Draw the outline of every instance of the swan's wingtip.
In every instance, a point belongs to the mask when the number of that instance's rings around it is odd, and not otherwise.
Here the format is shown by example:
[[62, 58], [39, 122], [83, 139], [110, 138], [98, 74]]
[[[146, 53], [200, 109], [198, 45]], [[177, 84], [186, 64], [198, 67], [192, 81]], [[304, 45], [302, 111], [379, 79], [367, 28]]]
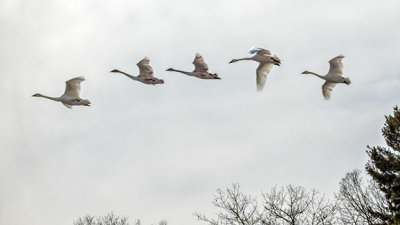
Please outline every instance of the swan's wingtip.
[[329, 62], [333, 62], [337, 60], [341, 60], [346, 56], [342, 55], [339, 55], [329, 60]]
[[259, 47], [254, 46], [250, 48], [248, 52], [248, 53], [252, 54], [256, 53], [261, 50], [264, 49]]

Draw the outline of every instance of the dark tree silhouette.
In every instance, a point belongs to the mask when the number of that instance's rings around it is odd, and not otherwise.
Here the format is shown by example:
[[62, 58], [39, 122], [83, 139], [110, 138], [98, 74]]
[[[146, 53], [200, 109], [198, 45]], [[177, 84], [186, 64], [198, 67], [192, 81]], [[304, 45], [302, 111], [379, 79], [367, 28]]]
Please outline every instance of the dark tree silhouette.
[[389, 213], [379, 213], [375, 215], [388, 224], [400, 224], [400, 112], [398, 106], [395, 106], [393, 115], [385, 116], [386, 121], [382, 130], [382, 134], [388, 147], [377, 146], [373, 147], [368, 146], [367, 152], [370, 158], [370, 159], [366, 166], [366, 169], [368, 173], [378, 185], [379, 189], [383, 192], [388, 204]]

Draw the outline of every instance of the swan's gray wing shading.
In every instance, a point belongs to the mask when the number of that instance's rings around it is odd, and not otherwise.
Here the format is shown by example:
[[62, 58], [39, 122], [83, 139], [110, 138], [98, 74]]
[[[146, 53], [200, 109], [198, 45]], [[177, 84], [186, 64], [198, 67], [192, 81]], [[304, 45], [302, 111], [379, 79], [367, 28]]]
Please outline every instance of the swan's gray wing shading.
[[343, 72], [343, 66], [342, 59], [345, 57], [341, 55], [334, 58], [329, 61], [330, 67], [328, 74], [339, 75], [337, 76], [342, 76]]
[[86, 79], [83, 77], [78, 77], [71, 79], [67, 81], [66, 82], [66, 88], [64, 94], [65, 96], [69, 96], [75, 98], [79, 98], [80, 88], [81, 90], [80, 83]]
[[331, 96], [331, 91], [332, 93], [333, 89], [336, 85], [337, 84], [333, 83], [327, 81], [322, 85], [322, 89], [323, 97], [327, 100], [329, 100]]
[[267, 78], [268, 75], [273, 65], [272, 63], [260, 63], [256, 71], [257, 77], [257, 91], [262, 91], [265, 85]]
[[151, 67], [149, 63], [150, 61], [148, 57], [146, 57], [137, 63], [137, 65], [139, 68], [139, 76], [148, 76], [152, 77], [154, 76], [152, 67]]
[[194, 73], [195, 72], [208, 72], [208, 66], [205, 62], [203, 58], [200, 54], [196, 53], [195, 59], [194, 59], [193, 63], [195, 67]]
[[257, 51], [257, 55], [267, 56], [271, 56], [271, 52], [270, 51], [265, 49], [260, 49], [262, 50]]

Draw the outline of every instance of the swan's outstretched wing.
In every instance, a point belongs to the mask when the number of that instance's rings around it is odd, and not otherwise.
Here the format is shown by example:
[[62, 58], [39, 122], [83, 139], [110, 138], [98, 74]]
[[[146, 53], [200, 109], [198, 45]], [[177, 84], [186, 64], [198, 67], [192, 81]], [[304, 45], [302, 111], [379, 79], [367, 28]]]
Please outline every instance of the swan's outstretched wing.
[[85, 80], [85, 78], [81, 76], [82, 77], [77, 77], [66, 81], [66, 87], [64, 95], [67, 96], [69, 96], [75, 98], [79, 98], [80, 88], [80, 83]]
[[262, 91], [266, 82], [268, 73], [269, 73], [273, 65], [272, 63], [260, 63], [256, 71], [257, 75], [257, 91]]
[[341, 55], [334, 58], [329, 61], [330, 66], [330, 70], [329, 70], [328, 74], [339, 75], [337, 76], [342, 76], [343, 72], [343, 66], [342, 59], [345, 57]]
[[154, 76], [152, 67], [151, 67], [149, 63], [150, 61], [148, 57], [146, 57], [137, 63], [137, 65], [139, 68], [139, 76], [147, 76], [152, 77]]
[[193, 63], [195, 67], [194, 73], [195, 72], [207, 72], [208, 70], [208, 66], [205, 62], [202, 56], [198, 53], [197, 52], [194, 60]]
[[328, 100], [330, 99], [331, 93], [336, 84], [334, 83], [333, 83], [326, 81], [322, 86], [322, 92], [325, 99]]

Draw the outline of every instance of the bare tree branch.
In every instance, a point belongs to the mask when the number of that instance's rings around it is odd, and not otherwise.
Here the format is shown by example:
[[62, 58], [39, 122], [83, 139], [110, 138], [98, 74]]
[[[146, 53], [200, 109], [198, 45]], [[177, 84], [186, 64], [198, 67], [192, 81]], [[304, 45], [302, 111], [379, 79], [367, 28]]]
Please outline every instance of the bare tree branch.
[[354, 171], [347, 173], [340, 183], [340, 188], [339, 193], [336, 194], [336, 198], [340, 203], [340, 211], [342, 222], [346, 224], [366, 224], [371, 225], [378, 224], [382, 224], [384, 221], [375, 215], [380, 214], [388, 214], [388, 204], [383, 195], [375, 183], [371, 179], [368, 186], [363, 186], [362, 178], [360, 170], [354, 170]]
[[[87, 215], [83, 217], [79, 218], [75, 221], [74, 220], [74, 225], [129, 225], [128, 221], [128, 217], [115, 215], [112, 211], [105, 216], [94, 217], [94, 216]], [[167, 220], [162, 220], [157, 224], [160, 225], [168, 225], [168, 224]], [[136, 225], [140, 225], [142, 224], [140, 220], [138, 220], [140, 219], [136, 220], [134, 224]]]
[[233, 184], [232, 188], [228, 188], [224, 191], [218, 189], [217, 193], [214, 197], [213, 205], [218, 208], [217, 219], [211, 219], [198, 213], [195, 213], [198, 219], [212, 225], [298, 225], [302, 224], [321, 225], [336, 224], [337, 218], [337, 204], [330, 201], [323, 196], [320, 196], [316, 190], [307, 191], [305, 188], [290, 185], [279, 189], [275, 187], [268, 193], [263, 193], [263, 203], [260, 207], [256, 199], [249, 195], [243, 194], [240, 190], [238, 184]]

